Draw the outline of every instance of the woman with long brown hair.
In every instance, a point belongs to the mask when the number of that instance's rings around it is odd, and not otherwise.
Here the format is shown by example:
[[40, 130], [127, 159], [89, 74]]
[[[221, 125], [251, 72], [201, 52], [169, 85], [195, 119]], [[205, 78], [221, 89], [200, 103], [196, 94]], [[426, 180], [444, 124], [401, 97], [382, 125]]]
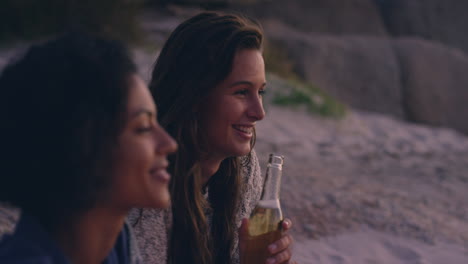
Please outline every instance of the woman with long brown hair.
[[[265, 91], [266, 82], [262, 49], [263, 35], [259, 25], [241, 16], [209, 12], [205, 12], [188, 19], [177, 27], [166, 42], [154, 66], [150, 88], [154, 98], [159, 107], [158, 118], [163, 126], [179, 143], [179, 151], [171, 157], [169, 171], [173, 176], [170, 186], [172, 201], [172, 210], [134, 210], [131, 215], [144, 260], [149, 263], [167, 262], [175, 264], [198, 263], [239, 263], [239, 248], [244, 243], [238, 229], [244, 230], [246, 220], [260, 198], [263, 180], [253, 147], [255, 142], [255, 124], [264, 118], [265, 114], [262, 103], [262, 95]], [[291, 256], [289, 246], [292, 242], [291, 236], [287, 234], [269, 247], [271, 256], [266, 263], [288, 263]], [[290, 228], [291, 221], [287, 219], [283, 222], [284, 231]]]

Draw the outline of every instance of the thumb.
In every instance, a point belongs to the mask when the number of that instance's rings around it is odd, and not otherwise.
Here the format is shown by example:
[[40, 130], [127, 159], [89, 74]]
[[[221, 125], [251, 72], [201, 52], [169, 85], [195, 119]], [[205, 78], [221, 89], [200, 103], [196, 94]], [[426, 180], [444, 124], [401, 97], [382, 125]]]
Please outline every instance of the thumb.
[[246, 242], [248, 238], [248, 228], [249, 222], [247, 218], [243, 218], [241, 224], [241, 225], [238, 231], [239, 233], [239, 247], [240, 255], [242, 256], [246, 249]]

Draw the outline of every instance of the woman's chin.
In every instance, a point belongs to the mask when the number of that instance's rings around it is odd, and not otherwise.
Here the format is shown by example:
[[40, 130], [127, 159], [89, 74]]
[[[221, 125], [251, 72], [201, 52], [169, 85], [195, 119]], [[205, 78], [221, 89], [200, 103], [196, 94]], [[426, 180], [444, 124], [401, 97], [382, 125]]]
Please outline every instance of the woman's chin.
[[168, 190], [162, 190], [158, 195], [148, 207], [151, 208], [156, 208], [165, 209], [170, 207], [171, 203], [170, 195]]
[[235, 155], [235, 156], [239, 157], [248, 155], [249, 154], [251, 150], [250, 145], [248, 148], [244, 148], [239, 150]]

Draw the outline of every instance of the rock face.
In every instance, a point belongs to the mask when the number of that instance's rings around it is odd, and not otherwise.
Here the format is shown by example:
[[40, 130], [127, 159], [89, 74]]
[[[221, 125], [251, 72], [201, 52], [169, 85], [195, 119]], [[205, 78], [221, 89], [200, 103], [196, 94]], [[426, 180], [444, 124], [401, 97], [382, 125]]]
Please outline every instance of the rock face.
[[344, 36], [306, 35], [288, 30], [287, 38], [279, 31], [279, 27], [275, 26], [275, 30], [269, 31], [269, 36], [280, 44], [287, 47], [288, 56], [292, 61], [296, 72], [303, 78], [319, 87], [340, 100], [356, 108], [376, 112], [389, 114], [401, 118], [405, 118], [402, 103], [400, 71], [391, 43], [385, 38], [353, 36]]
[[418, 38], [402, 38], [396, 39], [365, 36], [342, 36], [318, 34], [306, 34], [277, 23], [266, 23], [266, 30], [270, 39], [286, 48], [288, 55], [292, 62], [294, 69], [301, 77], [323, 89], [340, 100], [358, 109], [387, 114], [400, 118], [437, 126], [451, 127], [468, 134], [468, 122], [462, 118], [468, 116], [468, 92], [466, 88], [468, 84], [468, 56], [460, 50], [437, 43]]
[[446, 126], [454, 128], [468, 134], [468, 123], [466, 119], [468, 116], [468, 56], [459, 50], [454, 48], [448, 48], [442, 45], [425, 41], [420, 39], [398, 39], [393, 41], [396, 53], [400, 62], [402, 77], [402, 81], [404, 88], [404, 103], [406, 116], [411, 120], [439, 126]]
[[382, 16], [388, 31], [395, 36], [418, 36], [430, 40], [438, 41], [450, 46], [456, 47], [468, 52], [468, 36], [466, 33], [466, 25], [468, 25], [468, 17], [466, 13], [468, 9], [468, 1], [452, 0], [446, 0], [442, 1], [438, 0], [376, 0], [382, 12]]
[[282, 21], [302, 31], [339, 34], [366, 34], [382, 36], [388, 35], [386, 30], [377, 5], [371, 0], [293, 0], [283, 1], [272, 0], [268, 1], [256, 1], [259, 3], [242, 8], [242, 11], [260, 19], [274, 19]]
[[402, 99], [398, 65], [391, 46], [387, 40], [369, 37], [319, 37], [309, 41], [308, 46], [295, 60], [298, 64], [298, 72], [307, 79], [318, 85], [329, 92], [334, 96], [347, 103], [360, 109], [389, 114], [402, 118], [404, 115], [402, 107]]

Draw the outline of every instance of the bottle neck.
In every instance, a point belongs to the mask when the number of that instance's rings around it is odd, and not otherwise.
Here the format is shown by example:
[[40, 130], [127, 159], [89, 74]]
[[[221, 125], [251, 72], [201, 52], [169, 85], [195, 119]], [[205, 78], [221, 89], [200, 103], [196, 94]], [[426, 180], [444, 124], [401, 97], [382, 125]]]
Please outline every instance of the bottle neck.
[[262, 201], [271, 200], [279, 200], [280, 186], [281, 179], [282, 173], [282, 165], [280, 164], [273, 164], [269, 163], [267, 167], [266, 176], [263, 191], [261, 198]]

